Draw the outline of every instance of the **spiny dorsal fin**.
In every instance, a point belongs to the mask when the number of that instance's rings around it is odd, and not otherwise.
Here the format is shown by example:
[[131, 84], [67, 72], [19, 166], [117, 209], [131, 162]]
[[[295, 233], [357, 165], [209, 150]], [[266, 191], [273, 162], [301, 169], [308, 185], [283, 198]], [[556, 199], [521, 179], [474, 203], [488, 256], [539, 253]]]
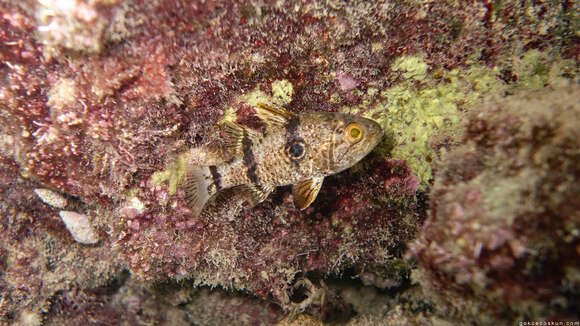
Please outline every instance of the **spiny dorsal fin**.
[[200, 214], [209, 198], [215, 193], [215, 189], [209, 187], [212, 182], [211, 173], [208, 166], [204, 166], [188, 165], [186, 169], [184, 184], [185, 197], [189, 204], [193, 216], [196, 217]]
[[235, 154], [242, 154], [242, 143], [244, 135], [244, 128], [238, 124], [234, 122], [228, 121], [224, 121], [226, 122], [221, 123], [222, 128], [226, 134], [228, 142], [227, 143], [227, 148], [230, 153]]
[[240, 191], [248, 200], [250, 207], [252, 207], [262, 202], [267, 198], [269, 194], [273, 192], [274, 187], [270, 186], [260, 186], [258, 187], [252, 184], [245, 184], [236, 187], [236, 191]]
[[309, 206], [316, 198], [321, 187], [324, 179], [324, 177], [313, 177], [313, 178], [306, 180], [294, 185], [292, 189], [294, 200], [295, 205], [301, 210], [303, 210]]
[[228, 140], [226, 148], [228, 152], [236, 156], [243, 154], [243, 140], [246, 136], [253, 140], [259, 137], [259, 133], [252, 129], [244, 127], [234, 122], [226, 121], [221, 124], [222, 128], [226, 133]]
[[295, 114], [287, 111], [281, 108], [275, 108], [266, 104], [259, 103], [255, 109], [256, 111], [256, 116], [260, 119], [265, 122], [267, 126], [285, 126], [290, 119], [296, 116]]

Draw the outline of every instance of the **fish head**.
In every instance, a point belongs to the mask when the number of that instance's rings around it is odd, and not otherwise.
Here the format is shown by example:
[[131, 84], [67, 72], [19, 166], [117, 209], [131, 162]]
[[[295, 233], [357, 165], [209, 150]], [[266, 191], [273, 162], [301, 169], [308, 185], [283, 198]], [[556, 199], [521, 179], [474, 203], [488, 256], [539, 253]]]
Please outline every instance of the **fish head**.
[[356, 116], [340, 114], [336, 119], [334, 127], [331, 148], [333, 151], [332, 158], [333, 156], [332, 168], [336, 173], [346, 169], [354, 165], [371, 152], [375, 148], [382, 138], [384, 134], [383, 130], [378, 123], [370, 119]]
[[357, 116], [339, 113], [318, 113], [310, 116], [311, 123], [307, 123], [304, 125], [310, 125], [311, 134], [310, 143], [314, 147], [311, 152], [313, 156], [312, 158], [315, 163], [315, 169], [321, 173], [327, 175], [337, 173], [351, 167], [373, 150], [383, 137], [384, 133], [380, 125], [373, 120]]

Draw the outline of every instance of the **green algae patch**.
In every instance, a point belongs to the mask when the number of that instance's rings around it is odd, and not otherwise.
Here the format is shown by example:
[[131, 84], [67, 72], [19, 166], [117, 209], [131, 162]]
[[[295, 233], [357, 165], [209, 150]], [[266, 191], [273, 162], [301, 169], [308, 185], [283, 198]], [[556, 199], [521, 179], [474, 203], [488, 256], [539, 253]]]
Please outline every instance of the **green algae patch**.
[[[342, 107], [340, 111], [355, 114], [361, 114], [378, 122], [384, 129], [387, 136], [391, 156], [396, 159], [402, 159], [406, 161], [420, 181], [419, 189], [424, 190], [432, 178], [431, 163], [435, 158], [435, 153], [431, 146], [436, 135], [443, 132], [451, 136], [457, 136], [461, 131], [463, 113], [471, 109], [481, 98], [491, 95], [508, 93], [520, 89], [537, 89], [549, 85], [557, 85], [566, 81], [565, 75], [574, 75], [573, 69], [574, 63], [568, 60], [551, 59], [548, 54], [535, 50], [530, 50], [521, 56], [507, 60], [503, 66], [488, 67], [478, 64], [477, 57], [469, 67], [450, 70], [437, 69], [432, 71], [420, 56], [404, 56], [395, 60], [390, 68], [396, 73], [393, 85], [380, 91], [370, 88], [362, 97], [361, 104], [353, 107]], [[517, 80], [508, 85], [501, 77], [503, 70], [511, 71]]]
[[185, 168], [186, 154], [181, 154], [183, 155], [178, 156], [176, 160], [172, 162], [168, 163], [165, 170], [156, 172], [151, 176], [151, 183], [154, 185], [160, 185], [166, 182], [168, 189], [169, 195], [174, 195], [177, 190], [177, 186], [183, 181], [185, 174]]
[[264, 92], [257, 88], [252, 91], [245, 94], [237, 98], [235, 102], [238, 103], [246, 103], [252, 106], [256, 106], [261, 103], [269, 103], [273, 102], [272, 97]]
[[[267, 104], [275, 106], [284, 106], [291, 102], [294, 92], [292, 83], [287, 80], [277, 80], [272, 82], [271, 91], [271, 95], [259, 89], [258, 87], [253, 90], [238, 97], [232, 102], [236, 103], [245, 103], [255, 107], [261, 104]], [[235, 108], [231, 107], [226, 108], [223, 116], [220, 120], [220, 122], [231, 121], [235, 121], [237, 118]]]
[[517, 77], [517, 82], [509, 86], [510, 94], [519, 89], [528, 89], [530, 90], [542, 88], [547, 85], [556, 86], [566, 86], [571, 79], [578, 79], [578, 71], [577, 64], [574, 60], [554, 58], [554, 55], [534, 49], [526, 52], [521, 56], [513, 59], [511, 63], [510, 68], [512, 75]]
[[[352, 113], [362, 112], [363, 116], [376, 120], [384, 129], [389, 139], [391, 150], [390, 154], [393, 158], [405, 160], [419, 179], [420, 183], [419, 188], [424, 190], [432, 177], [431, 166], [435, 154], [430, 146], [430, 141], [437, 133], [445, 130], [452, 135], [457, 134], [462, 115], [460, 107], [472, 104], [483, 95], [497, 92], [505, 88], [504, 83], [496, 77], [497, 69], [490, 69], [476, 65], [466, 70], [455, 69], [450, 71], [438, 70], [428, 74], [428, 66], [421, 57], [402, 57], [394, 61], [392, 69], [400, 74], [398, 83], [379, 92], [379, 100], [370, 106], [363, 100], [361, 106], [355, 108], [345, 107], [340, 111]], [[367, 94], [376, 98], [375, 90]]]
[[391, 67], [392, 70], [401, 72], [403, 77], [407, 79], [424, 80], [427, 74], [428, 66], [421, 57], [413, 56], [404, 56], [397, 59]]
[[281, 105], [289, 104], [292, 100], [293, 94], [294, 93], [293, 86], [289, 81], [285, 80], [277, 80], [272, 83], [272, 88], [271, 86], [273, 97], [274, 103]]
[[235, 102], [239, 103], [244, 102], [249, 104], [253, 106], [257, 106], [259, 104], [270, 104], [282, 106], [287, 104], [291, 102], [294, 91], [293, 90], [293, 85], [289, 81], [285, 80], [277, 80], [272, 82], [271, 91], [272, 95], [267, 94], [257, 88], [252, 91], [241, 96], [237, 98]]

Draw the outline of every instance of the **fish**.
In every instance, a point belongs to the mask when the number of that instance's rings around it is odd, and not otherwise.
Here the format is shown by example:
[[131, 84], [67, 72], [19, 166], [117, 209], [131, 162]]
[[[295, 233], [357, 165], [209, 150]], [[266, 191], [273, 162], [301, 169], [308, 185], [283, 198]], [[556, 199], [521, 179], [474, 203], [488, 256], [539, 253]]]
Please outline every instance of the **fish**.
[[230, 159], [213, 161], [213, 165], [186, 162], [185, 171], [185, 197], [189, 204], [193, 216], [200, 215], [209, 199], [227, 189], [241, 192], [248, 203], [252, 207], [264, 201], [279, 186], [292, 185], [292, 193], [295, 206], [301, 210], [306, 209], [316, 199], [325, 177], [344, 171], [358, 162], [371, 152], [383, 137], [384, 132], [380, 125], [371, 119], [342, 113], [328, 113], [324, 112], [296, 114], [285, 109], [264, 104], [259, 104], [254, 107], [256, 117], [263, 122], [263, 128], [257, 130], [230, 121], [221, 123], [219, 127], [227, 138], [225, 151], [229, 153]]

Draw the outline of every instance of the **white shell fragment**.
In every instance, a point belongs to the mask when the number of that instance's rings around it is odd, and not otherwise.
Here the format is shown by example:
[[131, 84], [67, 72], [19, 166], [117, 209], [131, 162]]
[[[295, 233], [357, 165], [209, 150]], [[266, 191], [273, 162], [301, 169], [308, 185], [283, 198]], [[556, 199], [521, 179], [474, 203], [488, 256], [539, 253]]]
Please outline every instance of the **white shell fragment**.
[[64, 223], [71, 234], [76, 241], [83, 244], [88, 244], [88, 245], [97, 243], [99, 241], [98, 236], [92, 227], [89, 219], [87, 215], [71, 211], [60, 211], [59, 214]]
[[37, 196], [41, 199], [41, 201], [50, 206], [61, 209], [66, 207], [67, 203], [67, 199], [60, 194], [54, 191], [48, 189], [42, 188], [36, 188], [34, 191]]

